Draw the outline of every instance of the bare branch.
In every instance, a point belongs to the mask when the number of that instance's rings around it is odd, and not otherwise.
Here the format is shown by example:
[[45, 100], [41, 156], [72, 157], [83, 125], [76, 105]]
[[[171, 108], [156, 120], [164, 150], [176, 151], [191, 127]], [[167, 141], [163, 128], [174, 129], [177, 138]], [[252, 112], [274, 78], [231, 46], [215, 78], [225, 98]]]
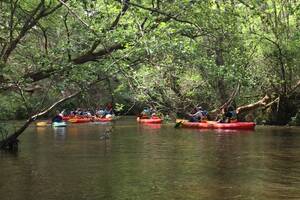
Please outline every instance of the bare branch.
[[70, 51], [70, 42], [71, 44], [70, 37], [71, 36], [70, 32], [67, 22], [69, 12], [67, 12], [67, 13], [64, 17], [64, 24], [66, 31], [67, 36], [67, 40], [68, 48], [67, 46], [68, 61], [70, 62], [72, 59]]
[[[132, 5], [132, 6], [140, 8], [144, 10], [150, 11], [154, 13], [159, 13], [157, 14], [163, 15], [169, 17], [169, 18], [182, 23], [186, 23], [191, 25], [196, 26], [196, 24], [190, 21], [181, 19], [176, 16], [177, 15], [171, 15], [173, 14], [166, 13], [158, 9], [153, 8], [149, 8], [138, 4], [134, 3], [128, 1], [127, 4]], [[114, 0], [120, 3], [122, 3], [122, 0]]]
[[59, 2], [65, 6], [72, 15], [76, 18], [89, 30], [95, 35], [98, 36], [98, 35], [95, 30], [92, 29], [88, 23], [87, 23], [74, 11], [62, 0], [58, 0]]
[[294, 93], [300, 86], [300, 80], [298, 80], [298, 82], [292, 87], [290, 91], [289, 90], [290, 95]]
[[238, 93], [240, 89], [240, 84], [238, 84], [236, 88], [232, 93], [229, 99], [221, 106], [219, 108], [212, 111], [210, 112], [213, 114], [219, 113], [221, 110], [231, 104], [231, 103], [234, 99]]
[[101, 58], [102, 57], [106, 55], [108, 55], [113, 52], [117, 50], [123, 49], [126, 47], [122, 44], [115, 44], [107, 48], [104, 48], [96, 52], [88, 52], [72, 60], [74, 64], [82, 64], [90, 61], [94, 61]]
[[122, 2], [123, 6], [120, 12], [117, 16], [116, 18], [109, 29], [110, 30], [111, 30], [115, 29], [119, 22], [122, 15], [123, 16], [125, 14], [129, 7], [129, 4], [127, 4], [131, 1], [129, 0], [125, 0]]
[[254, 110], [260, 107], [264, 107], [269, 103], [270, 99], [269, 95], [265, 95], [263, 98], [258, 101], [257, 102], [242, 106], [241, 106], [236, 109], [237, 114], [241, 114], [240, 113], [249, 111]]
[[[38, 23], [40, 19], [49, 15], [56, 11], [56, 10], [62, 6], [62, 4], [60, 4], [48, 10], [49, 9], [46, 9], [44, 4], [45, 2], [45, 0], [41, 0], [41, 1], [38, 5], [31, 13], [27, 18], [21, 29], [21, 30], [16, 38], [15, 38], [7, 45], [2, 50], [0, 57], [3, 62], [6, 63], [8, 59], [11, 54], [15, 49], [20, 42], [22, 38], [26, 35], [29, 30], [34, 27]], [[68, 0], [64, 0], [66, 1]]]
[[24, 91], [19, 84], [20, 83], [16, 83], [17, 87], [19, 91], [19, 93], [23, 101], [25, 106], [28, 113], [30, 112], [30, 108], [27, 100], [24, 94]]
[[17, 141], [17, 139], [31, 123], [32, 122], [36, 120], [36, 118], [40, 117], [48, 113], [54, 109], [55, 107], [64, 102], [76, 96], [82, 92], [83, 91], [79, 91], [61, 99], [50, 106], [41, 112], [31, 116], [27, 120], [15, 133], [11, 135], [6, 139], [2, 141], [0, 141], [0, 149], [4, 149], [5, 148], [16, 141]]

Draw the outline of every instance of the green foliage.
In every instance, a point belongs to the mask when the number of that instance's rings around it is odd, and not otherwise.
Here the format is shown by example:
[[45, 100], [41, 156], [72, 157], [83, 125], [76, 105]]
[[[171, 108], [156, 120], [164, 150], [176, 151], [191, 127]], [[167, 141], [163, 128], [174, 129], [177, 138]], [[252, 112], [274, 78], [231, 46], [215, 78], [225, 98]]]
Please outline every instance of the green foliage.
[[0, 136], [1, 140], [2, 140], [6, 139], [8, 135], [8, 131], [7, 130], [1, 122], [0, 127]]
[[0, 141], [4, 140], [10, 135], [8, 134], [16, 130], [16, 127], [11, 124], [9, 124], [1, 122], [0, 125]]
[[124, 104], [116, 103], [115, 106], [114, 110], [117, 112], [122, 112], [124, 109], [125, 105]]
[[290, 123], [289, 121], [289, 125], [296, 126], [300, 126], [300, 111], [299, 110], [293, 118], [292, 116]]
[[[239, 105], [253, 102], [266, 93], [274, 93], [274, 98], [284, 95], [288, 97], [294, 85], [300, 78], [300, 59], [299, 8], [299, 1], [280, 2], [275, 0], [265, 1], [192, 1], [187, 0], [163, 1], [131, 1], [128, 5], [115, 1], [105, 1], [101, 0], [89, 1], [72, 0], [50, 13], [60, 2], [52, 0], [47, 0], [39, 7], [43, 1], [23, 0], [12, 4], [7, 1], [1, 2], [0, 13], [0, 43], [0, 73], [1, 88], [13, 84], [11, 88], [1, 90], [0, 101], [0, 118], [5, 119], [24, 117], [42, 110], [64, 96], [80, 90], [85, 90], [82, 96], [63, 106], [70, 107], [96, 107], [114, 101], [118, 110], [126, 110], [129, 104], [149, 105], [164, 113], [177, 112], [185, 112], [194, 106], [200, 104], [212, 109], [224, 103], [238, 84], [242, 87], [236, 100]], [[4, 54], [13, 41], [18, 42], [5, 61]], [[28, 23], [35, 20], [36, 24], [30, 27]], [[39, 13], [43, 15], [38, 19]], [[117, 44], [121, 46], [114, 49]]]

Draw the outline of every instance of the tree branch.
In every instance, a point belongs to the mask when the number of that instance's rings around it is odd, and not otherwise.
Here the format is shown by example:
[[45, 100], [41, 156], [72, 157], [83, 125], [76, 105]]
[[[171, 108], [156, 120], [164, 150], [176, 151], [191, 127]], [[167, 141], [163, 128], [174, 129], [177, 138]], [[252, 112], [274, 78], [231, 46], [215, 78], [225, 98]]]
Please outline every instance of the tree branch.
[[[168, 17], [173, 20], [178, 22], [185, 23], [195, 26], [197, 26], [197, 28], [199, 28], [196, 24], [190, 21], [181, 19], [176, 16], [177, 15], [171, 15], [173, 14], [166, 13], [158, 9], [153, 8], [149, 8], [138, 4], [127, 1], [129, 2], [126, 3], [135, 7], [141, 8], [141, 9], [149, 11], [160, 14], [161, 15], [167, 16]], [[122, 0], [114, 0], [120, 3], [122, 3]]]
[[106, 55], [110, 54], [116, 50], [125, 49], [125, 46], [122, 44], [115, 44], [111, 46], [110, 47], [101, 49], [96, 52], [90, 52], [90, 51], [82, 55], [77, 57], [72, 60], [74, 64], [82, 64], [91, 61], [95, 61]]
[[66, 31], [67, 36], [67, 40], [68, 48], [67, 46], [68, 61], [70, 62], [72, 59], [70, 51], [70, 42], [71, 44], [70, 40], [70, 36], [71, 36], [67, 22], [69, 12], [67, 12], [67, 13], [64, 17], [64, 24]]
[[89, 30], [96, 36], [98, 36], [98, 35], [95, 30], [92, 29], [88, 23], [87, 23], [82, 19], [81, 18], [78, 14], [69, 7], [63, 0], [58, 0], [59, 2], [65, 6], [72, 15], [76, 18]]
[[122, 2], [123, 6], [120, 12], [117, 16], [116, 18], [109, 29], [110, 30], [111, 30], [115, 29], [119, 22], [121, 17], [125, 14], [129, 7], [129, 4], [130, 0], [125, 0]]
[[260, 107], [264, 107], [269, 103], [270, 99], [269, 95], [265, 95], [263, 98], [258, 101], [257, 102], [242, 106], [241, 106], [236, 109], [237, 114], [241, 114], [240, 113], [249, 111], [254, 110]]
[[228, 100], [221, 106], [219, 108], [212, 111], [210, 112], [213, 114], [219, 113], [221, 110], [231, 104], [231, 103], [234, 99], [238, 93], [240, 89], [240, 84], [238, 84], [236, 88], [232, 93]]
[[293, 94], [300, 86], [300, 80], [298, 80], [298, 82], [293, 86], [289, 92], [289, 95]]
[[2, 141], [0, 141], [0, 149], [5, 149], [9, 146], [11, 146], [11, 144], [16, 142], [18, 137], [24, 132], [29, 125], [39, 117], [40, 117], [48, 113], [54, 109], [55, 107], [64, 102], [76, 96], [82, 92], [82, 90], [81, 90], [61, 99], [50, 106], [41, 112], [31, 116], [27, 120], [16, 132], [11, 135], [6, 139]]
[[[45, 4], [45, 0], [41, 0], [41, 1], [38, 5], [31, 13], [27, 18], [27, 19], [22, 27], [20, 32], [17, 37], [10, 42], [9, 43], [9, 44], [5, 46], [5, 49], [2, 49], [2, 52], [0, 56], [2, 61], [5, 63], [6, 63], [9, 57], [14, 50], [20, 42], [22, 38], [26, 35], [28, 31], [36, 25], [40, 19], [47, 16], [51, 14], [63, 5], [61, 4], [60, 4], [56, 6], [51, 9], [47, 10], [45, 7], [44, 2]], [[68, 0], [64, 0], [66, 1]]]
[[48, 40], [47, 33], [47, 29], [45, 28], [41, 25], [39, 26], [42, 32], [44, 39], [44, 44], [45, 54], [48, 55]]

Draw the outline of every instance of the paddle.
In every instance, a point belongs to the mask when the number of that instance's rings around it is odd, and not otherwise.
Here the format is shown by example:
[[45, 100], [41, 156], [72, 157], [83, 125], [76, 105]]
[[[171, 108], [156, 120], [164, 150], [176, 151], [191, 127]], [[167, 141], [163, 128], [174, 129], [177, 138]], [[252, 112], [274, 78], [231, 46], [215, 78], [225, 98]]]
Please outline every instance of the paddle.
[[180, 128], [183, 122], [183, 120], [180, 120], [178, 123], [177, 121], [174, 127], [175, 128]]
[[180, 128], [180, 127], [182, 123], [182, 121], [178, 122], [177, 122], [174, 127], [175, 128]]

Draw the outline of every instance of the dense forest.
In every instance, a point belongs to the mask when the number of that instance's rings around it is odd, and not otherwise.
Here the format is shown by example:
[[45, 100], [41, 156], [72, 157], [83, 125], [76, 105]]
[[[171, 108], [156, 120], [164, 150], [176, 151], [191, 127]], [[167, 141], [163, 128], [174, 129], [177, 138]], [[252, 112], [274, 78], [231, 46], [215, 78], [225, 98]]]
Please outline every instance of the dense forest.
[[233, 104], [240, 116], [253, 119], [260, 123], [283, 125], [300, 121], [300, 1], [290, 0], [143, 0], [0, 0], [0, 116], [1, 120], [16, 119], [26, 119], [30, 122], [54, 109], [82, 107], [93, 108], [111, 101], [120, 113], [127, 113], [133, 108], [132, 112], [146, 105], [150, 106], [163, 115], [176, 116], [187, 112], [196, 105], [201, 105], [213, 113], [217, 113], [224, 104]]

